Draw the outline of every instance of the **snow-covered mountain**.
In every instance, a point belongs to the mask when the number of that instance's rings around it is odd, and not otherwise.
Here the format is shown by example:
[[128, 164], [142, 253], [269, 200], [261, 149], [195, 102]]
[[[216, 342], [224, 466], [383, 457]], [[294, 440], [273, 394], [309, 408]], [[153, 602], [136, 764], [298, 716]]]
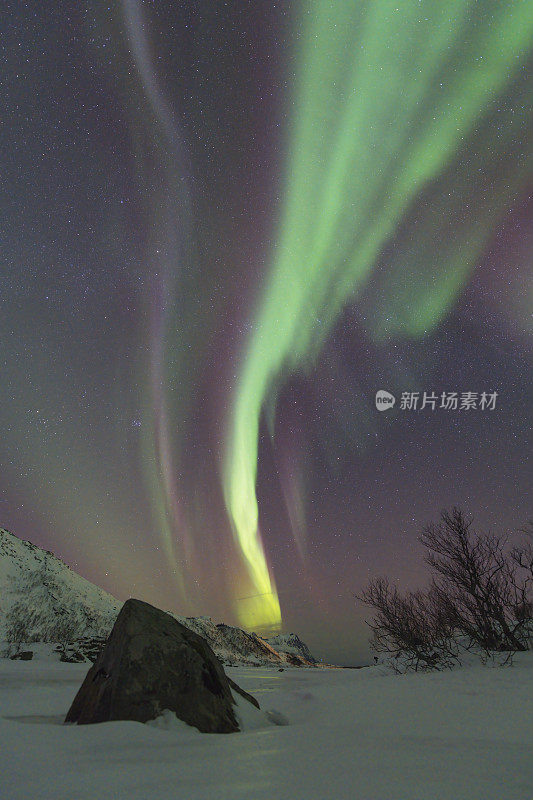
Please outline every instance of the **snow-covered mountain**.
[[32, 610], [29, 635], [33, 640], [46, 640], [48, 632], [57, 625], [58, 618], [68, 617], [77, 623], [80, 636], [107, 636], [122, 604], [109, 594], [77, 574], [52, 553], [18, 538], [7, 530], [0, 528], [0, 639], [4, 638], [8, 614], [14, 606], [22, 603]]
[[[110, 632], [122, 603], [111, 595], [80, 576], [52, 553], [20, 539], [5, 529], [0, 528], [0, 641], [4, 640], [8, 621], [13, 609], [24, 608], [29, 627], [25, 641], [59, 641], [58, 622], [70, 622], [61, 630], [63, 642], [74, 626], [76, 633], [73, 637], [81, 652], [92, 658], [100, 645]], [[206, 639], [220, 660], [227, 665], [272, 666], [311, 666], [317, 663], [306, 646], [295, 634], [281, 635], [267, 640], [236, 627], [215, 623], [208, 617], [183, 617], [172, 614], [183, 624]]]
[[[174, 615], [176, 619], [207, 640], [219, 659], [226, 665], [240, 665], [261, 666], [268, 665], [281, 667], [288, 666], [308, 666], [316, 664], [307, 647], [296, 637], [301, 646], [301, 650], [276, 648], [272, 639], [264, 639], [253, 633], [248, 633], [239, 628], [223, 624], [215, 624], [209, 617], [188, 618]], [[294, 637], [292, 633], [288, 638], [282, 635], [274, 638], [281, 640]]]
[[306, 644], [294, 633], [288, 634], [280, 634], [265, 640], [269, 645], [277, 651], [302, 660], [309, 663], [313, 664], [317, 663]]

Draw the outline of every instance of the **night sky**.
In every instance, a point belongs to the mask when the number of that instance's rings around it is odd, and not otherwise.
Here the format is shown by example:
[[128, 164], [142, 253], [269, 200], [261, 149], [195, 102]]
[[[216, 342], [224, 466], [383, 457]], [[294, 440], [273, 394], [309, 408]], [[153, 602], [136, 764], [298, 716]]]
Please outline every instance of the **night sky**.
[[[252, 629], [297, 631], [318, 657], [349, 665], [368, 659], [366, 613], [353, 598], [371, 576], [388, 575], [402, 587], [420, 586], [427, 579], [417, 535], [443, 508], [458, 504], [491, 531], [515, 530], [532, 517], [531, 484], [533, 233], [531, 228], [533, 19], [529, 1], [335, 0], [77, 3], [36, 1], [5, 3], [0, 25], [1, 187], [0, 248], [0, 524], [63, 558], [73, 568], [120, 599], [135, 596], [180, 614], [201, 615]], [[396, 396], [395, 408], [378, 412], [374, 396], [382, 389]], [[404, 408], [403, 393], [419, 393], [417, 409]], [[441, 408], [451, 393], [457, 392], [457, 408]]]

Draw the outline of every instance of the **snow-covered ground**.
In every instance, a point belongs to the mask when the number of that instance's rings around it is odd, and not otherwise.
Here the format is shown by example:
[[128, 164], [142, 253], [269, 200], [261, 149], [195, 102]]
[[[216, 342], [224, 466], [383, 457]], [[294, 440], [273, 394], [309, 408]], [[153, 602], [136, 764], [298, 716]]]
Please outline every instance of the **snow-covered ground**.
[[166, 715], [155, 724], [115, 722], [89, 726], [61, 726], [61, 722], [87, 670], [87, 665], [55, 663], [50, 661], [16, 662], [0, 659], [0, 797], [4, 800], [51, 798], [55, 800], [272, 800], [345, 800], [531, 800], [533, 794], [533, 652], [518, 656], [512, 668], [474, 666], [451, 672], [429, 674], [387, 675], [380, 666], [359, 670], [294, 669], [281, 672], [259, 668], [228, 668], [230, 676], [259, 699], [263, 710], [277, 710], [290, 721], [285, 727], [271, 724], [265, 714], [250, 716], [251, 728], [232, 735], [203, 735]]

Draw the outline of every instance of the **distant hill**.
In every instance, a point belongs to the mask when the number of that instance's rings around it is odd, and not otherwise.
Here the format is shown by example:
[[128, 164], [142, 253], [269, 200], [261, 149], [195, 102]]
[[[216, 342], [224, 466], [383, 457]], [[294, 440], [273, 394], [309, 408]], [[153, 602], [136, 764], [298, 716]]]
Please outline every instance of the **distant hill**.
[[[207, 640], [214, 651], [223, 663], [227, 665], [274, 666], [282, 667], [287, 666], [311, 666], [316, 664], [307, 647], [295, 636], [302, 647], [301, 651], [296, 648], [282, 647], [276, 648], [273, 639], [265, 639], [254, 633], [249, 633], [237, 627], [233, 627], [225, 624], [216, 624], [208, 617], [187, 618], [174, 615], [176, 619]], [[278, 636], [274, 638], [281, 640], [289, 637]]]
[[306, 644], [294, 633], [288, 634], [280, 634], [265, 640], [269, 645], [279, 652], [301, 659], [306, 662], [313, 664], [317, 663]]

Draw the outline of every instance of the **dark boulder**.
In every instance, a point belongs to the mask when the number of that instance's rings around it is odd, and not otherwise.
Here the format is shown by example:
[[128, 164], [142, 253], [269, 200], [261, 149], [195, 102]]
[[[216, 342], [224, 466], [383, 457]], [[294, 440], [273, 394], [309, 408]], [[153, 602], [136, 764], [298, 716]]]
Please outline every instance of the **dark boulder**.
[[230, 733], [240, 730], [233, 710], [234, 702], [229, 683], [222, 666], [205, 640], [181, 624], [170, 615], [142, 601], [131, 599], [124, 604], [106, 644], [88, 673], [69, 710], [64, 722], [87, 724], [115, 720], [135, 720], [143, 722], [156, 718], [166, 709], [173, 710], [180, 719], [204, 732]]
[[10, 656], [12, 661], [13, 660], [25, 660], [23, 661], [32, 660], [33, 658], [33, 651], [20, 651]]

